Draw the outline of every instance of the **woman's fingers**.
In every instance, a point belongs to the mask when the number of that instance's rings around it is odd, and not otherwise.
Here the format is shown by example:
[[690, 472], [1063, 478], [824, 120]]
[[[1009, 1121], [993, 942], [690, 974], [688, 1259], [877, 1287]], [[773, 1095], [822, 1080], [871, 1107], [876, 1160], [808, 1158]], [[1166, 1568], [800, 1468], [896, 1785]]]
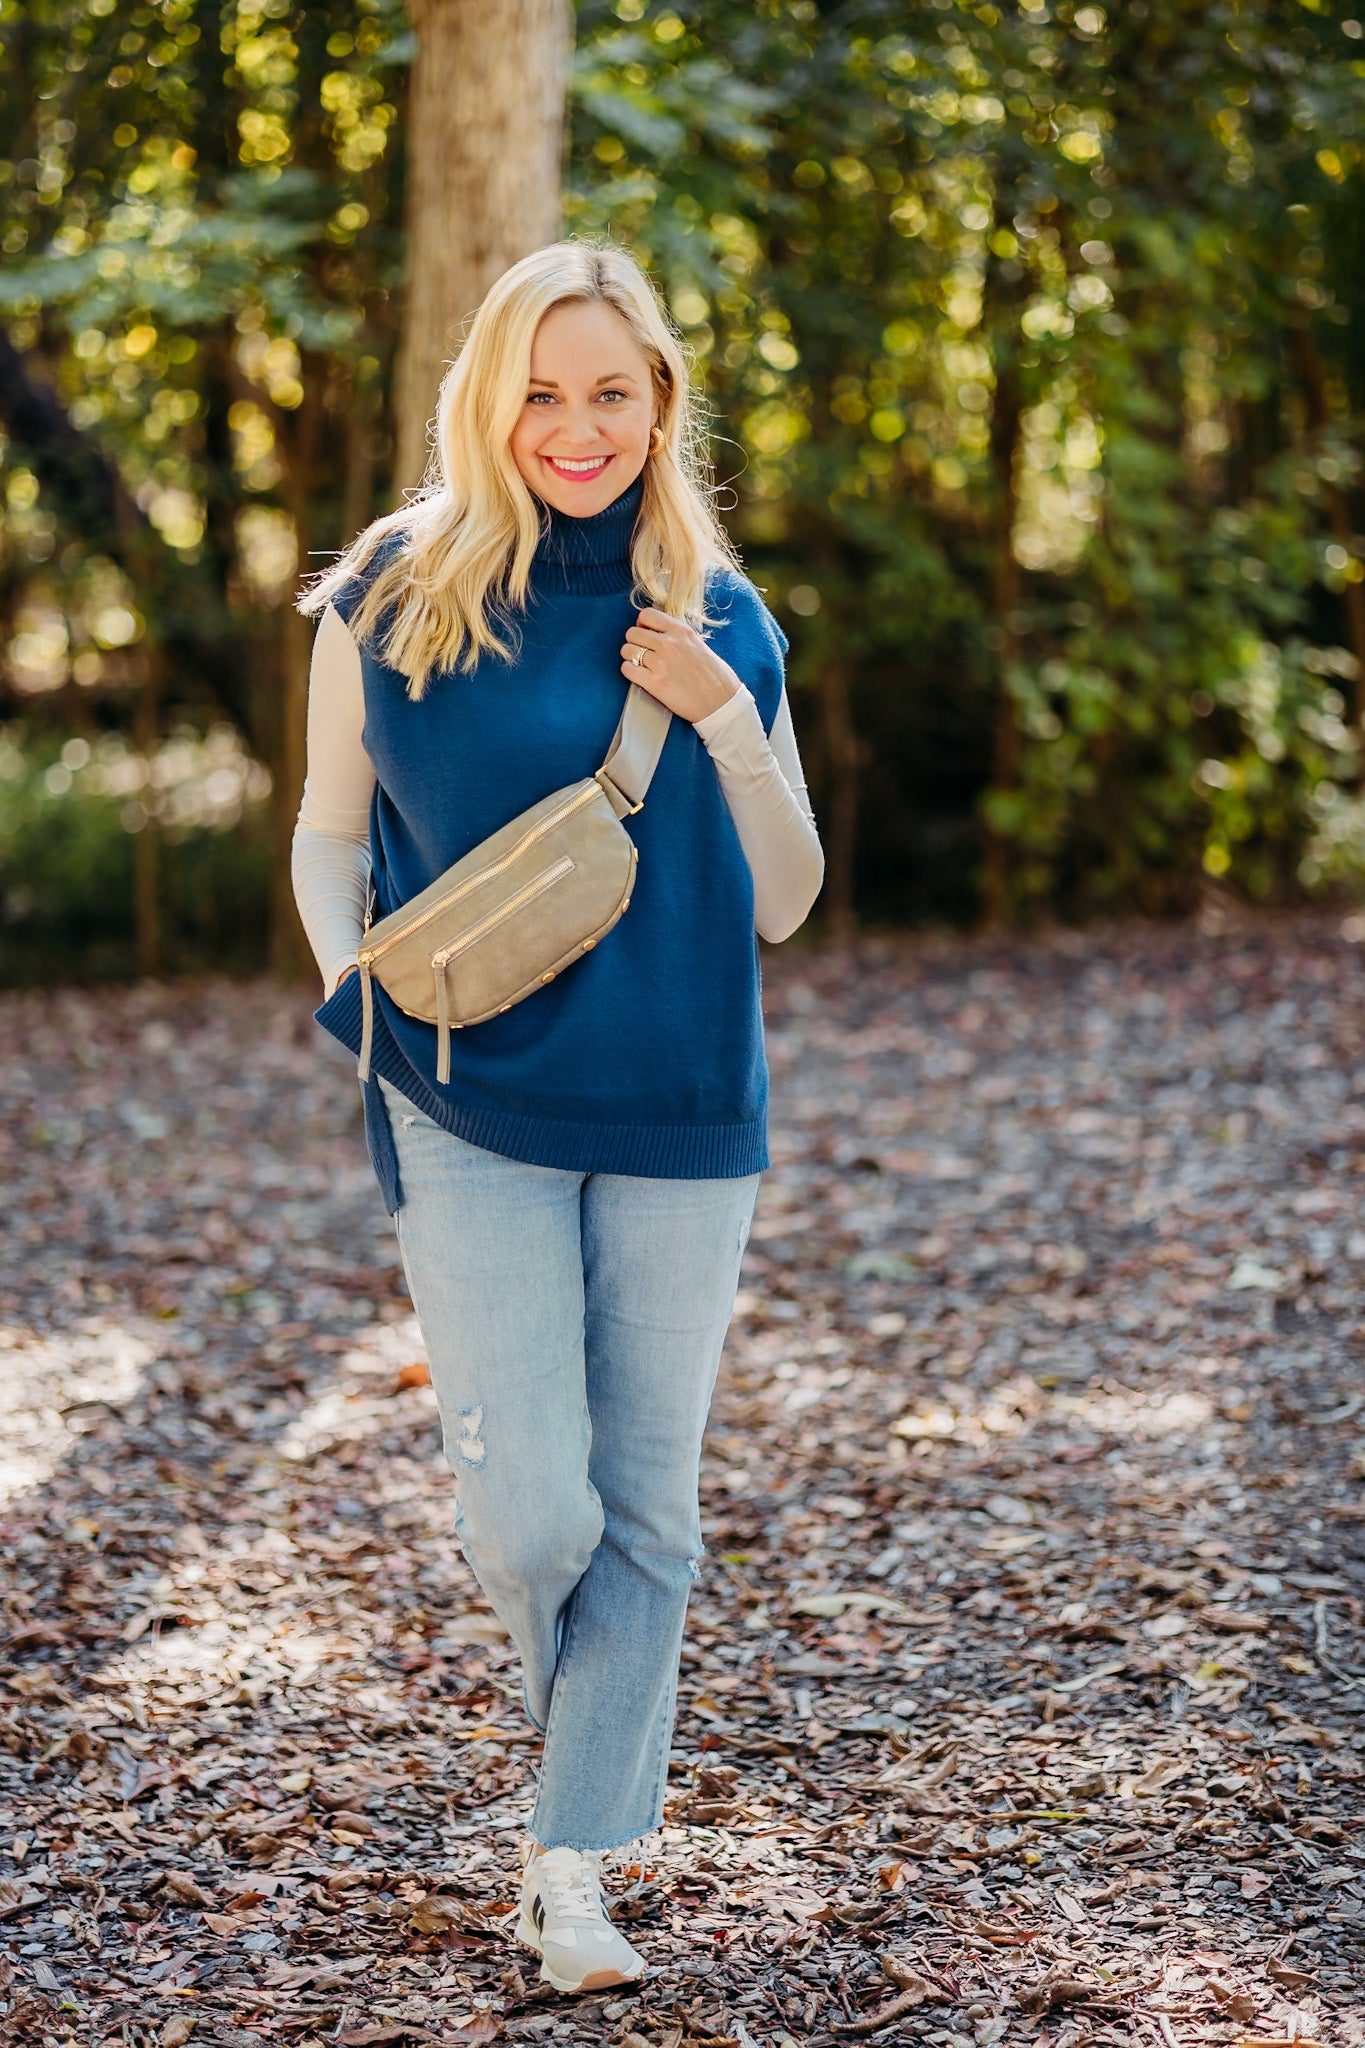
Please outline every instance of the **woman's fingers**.
[[629, 660], [623, 660], [621, 667], [622, 676], [629, 683], [636, 683], [649, 694], [668, 704], [671, 710], [681, 708], [673, 701], [676, 693], [670, 679], [646, 666], [640, 666]]
[[653, 607], [645, 607], [638, 613], [636, 623], [628, 632], [640, 631], [679, 644], [700, 643], [700, 637], [686, 620], [676, 618]]
[[683, 718], [691, 722], [720, 707], [739, 686], [737, 678], [690, 625], [651, 606], [640, 610], [635, 624], [627, 628], [621, 651], [621, 673], [627, 681], [638, 683]]

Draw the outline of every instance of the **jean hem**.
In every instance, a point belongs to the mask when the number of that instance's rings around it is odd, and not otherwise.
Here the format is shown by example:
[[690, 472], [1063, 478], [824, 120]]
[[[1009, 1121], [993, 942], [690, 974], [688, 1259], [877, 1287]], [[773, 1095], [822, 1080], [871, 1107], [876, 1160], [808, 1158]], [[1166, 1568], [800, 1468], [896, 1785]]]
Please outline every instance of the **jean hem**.
[[635, 1830], [627, 1834], [600, 1841], [543, 1841], [535, 1829], [533, 1821], [529, 1831], [538, 1845], [545, 1850], [562, 1847], [570, 1848], [579, 1853], [590, 1854], [603, 1854], [641, 1840], [654, 1831], [659, 1822]]

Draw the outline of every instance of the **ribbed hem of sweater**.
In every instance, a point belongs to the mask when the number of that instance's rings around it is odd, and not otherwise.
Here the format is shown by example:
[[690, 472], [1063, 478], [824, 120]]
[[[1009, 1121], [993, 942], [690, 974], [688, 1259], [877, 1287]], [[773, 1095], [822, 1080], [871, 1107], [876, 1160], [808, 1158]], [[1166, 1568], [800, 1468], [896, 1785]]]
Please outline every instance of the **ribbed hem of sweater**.
[[[582, 1173], [601, 1172], [641, 1178], [678, 1179], [742, 1178], [765, 1170], [769, 1164], [766, 1113], [745, 1122], [662, 1124], [579, 1122], [544, 1117], [516, 1109], [461, 1104], [428, 1088], [377, 1017], [371, 1054], [371, 1082], [364, 1091], [367, 1147], [388, 1213], [393, 1214], [403, 1199], [386, 1105], [373, 1077], [380, 1075], [435, 1124], [474, 1145], [521, 1163]], [[354, 976], [313, 1014], [321, 1026], [356, 1055], [360, 1044], [359, 1002], [339, 1004], [338, 999], [353, 991]]]

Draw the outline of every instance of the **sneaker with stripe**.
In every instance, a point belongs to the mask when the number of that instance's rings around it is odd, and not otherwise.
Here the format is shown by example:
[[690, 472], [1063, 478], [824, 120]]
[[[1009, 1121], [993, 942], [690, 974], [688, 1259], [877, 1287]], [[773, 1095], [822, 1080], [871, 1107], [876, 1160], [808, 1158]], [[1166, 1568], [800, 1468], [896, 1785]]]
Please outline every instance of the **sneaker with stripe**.
[[518, 1938], [541, 1957], [541, 1978], [562, 1993], [589, 1991], [635, 1981], [644, 1973], [645, 1961], [609, 1921], [602, 1885], [601, 1855], [561, 1847], [530, 1855], [523, 1872]]

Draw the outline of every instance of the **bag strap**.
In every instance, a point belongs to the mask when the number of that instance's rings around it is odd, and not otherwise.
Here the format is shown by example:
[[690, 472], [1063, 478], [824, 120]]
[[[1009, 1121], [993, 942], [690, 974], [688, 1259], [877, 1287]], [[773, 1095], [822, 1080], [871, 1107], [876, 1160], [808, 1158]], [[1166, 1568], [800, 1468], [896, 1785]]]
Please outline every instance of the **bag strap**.
[[660, 758], [673, 715], [665, 705], [638, 685], [632, 684], [611, 747], [597, 777], [604, 778], [626, 802], [627, 814], [641, 808]]

